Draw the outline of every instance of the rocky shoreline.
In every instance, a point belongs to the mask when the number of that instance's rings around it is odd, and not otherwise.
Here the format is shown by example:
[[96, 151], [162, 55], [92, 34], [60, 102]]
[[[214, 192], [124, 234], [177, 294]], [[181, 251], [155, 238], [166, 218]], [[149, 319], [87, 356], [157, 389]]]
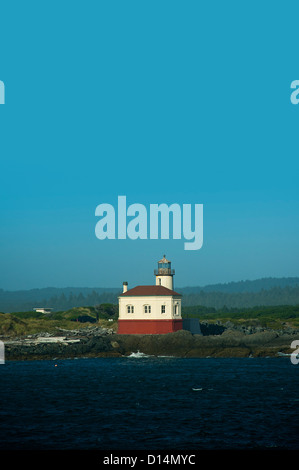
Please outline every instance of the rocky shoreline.
[[202, 334], [192, 334], [187, 330], [161, 335], [119, 335], [112, 330], [98, 326], [91, 326], [83, 329], [69, 330], [58, 328], [56, 334], [42, 333], [19, 338], [1, 338], [5, 345], [5, 360], [24, 360], [59, 359], [81, 357], [121, 357], [130, 355], [137, 352], [153, 356], [168, 356], [192, 358], [193, 357], [276, 357], [294, 352], [290, 344], [295, 340], [299, 340], [299, 330], [288, 328], [279, 331], [258, 327], [235, 326], [229, 322], [223, 325], [219, 322], [215, 324], [201, 323]]

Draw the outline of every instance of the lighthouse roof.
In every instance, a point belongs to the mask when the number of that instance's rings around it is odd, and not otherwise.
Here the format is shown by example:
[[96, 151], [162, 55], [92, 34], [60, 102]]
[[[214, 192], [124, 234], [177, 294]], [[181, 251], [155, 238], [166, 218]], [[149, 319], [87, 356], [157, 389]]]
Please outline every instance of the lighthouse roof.
[[160, 263], [170, 263], [170, 261], [166, 259], [165, 254], [162, 259], [159, 261], [157, 262]]
[[119, 295], [122, 296], [181, 296], [181, 294], [177, 293], [177, 292], [160, 285], [147, 285], [143, 286], [137, 286]]

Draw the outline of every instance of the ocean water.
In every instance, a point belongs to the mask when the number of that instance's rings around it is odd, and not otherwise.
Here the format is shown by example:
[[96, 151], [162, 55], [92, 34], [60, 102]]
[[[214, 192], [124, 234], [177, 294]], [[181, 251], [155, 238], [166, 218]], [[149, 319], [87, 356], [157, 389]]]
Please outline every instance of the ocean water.
[[119, 450], [134, 449], [146, 450], [155, 449], [299, 449], [299, 365], [293, 365], [288, 358], [195, 358], [145, 357], [140, 353], [127, 358], [87, 358], [46, 361], [10, 361], [0, 366], [0, 449], [58, 450], [77, 449]]

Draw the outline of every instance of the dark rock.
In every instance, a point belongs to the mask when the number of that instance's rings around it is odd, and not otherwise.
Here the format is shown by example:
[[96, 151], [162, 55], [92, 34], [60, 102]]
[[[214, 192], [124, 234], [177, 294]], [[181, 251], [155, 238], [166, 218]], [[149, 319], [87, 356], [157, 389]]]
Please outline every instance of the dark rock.
[[88, 315], [82, 315], [80, 316], [79, 316], [75, 319], [71, 320], [73, 321], [77, 321], [83, 323], [89, 322], [90, 323], [96, 323], [97, 319]]
[[226, 327], [218, 322], [217, 324], [207, 322], [203, 321], [204, 322], [200, 322], [200, 327], [201, 331], [204, 336], [213, 335], [220, 335], [225, 331]]
[[207, 331], [215, 333], [202, 335], [194, 334], [186, 330], [160, 335], [118, 335], [100, 327], [92, 327], [81, 330], [60, 330], [61, 336], [56, 339], [51, 335], [33, 335], [29, 338], [10, 341], [5, 346], [5, 356], [6, 360], [15, 359], [41, 359], [85, 356], [98, 357], [111, 357], [126, 356], [138, 351], [155, 356], [200, 357], [238, 357], [276, 355], [279, 351], [289, 352], [292, 341], [299, 338], [299, 330], [288, 329], [281, 332], [268, 329], [248, 328], [236, 327], [232, 324], [221, 325], [219, 321], [218, 324], [210, 324], [206, 323]]
[[107, 337], [103, 337], [102, 336], [98, 337], [93, 337], [87, 341], [86, 346], [88, 351], [93, 353], [100, 352], [105, 352], [110, 351], [113, 349], [111, 343], [111, 342]]

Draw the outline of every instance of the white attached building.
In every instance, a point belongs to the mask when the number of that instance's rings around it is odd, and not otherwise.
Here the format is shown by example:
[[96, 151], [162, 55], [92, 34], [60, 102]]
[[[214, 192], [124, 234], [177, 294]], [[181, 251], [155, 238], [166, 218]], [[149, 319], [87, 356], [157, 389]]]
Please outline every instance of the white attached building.
[[118, 334], [162, 334], [176, 331], [182, 329], [181, 305], [181, 295], [173, 290], [173, 275], [176, 273], [171, 268], [171, 262], [165, 256], [158, 262], [158, 269], [154, 272], [156, 279], [156, 284], [152, 285], [138, 286], [128, 290], [128, 282], [123, 282], [123, 292], [119, 297], [119, 309]]

